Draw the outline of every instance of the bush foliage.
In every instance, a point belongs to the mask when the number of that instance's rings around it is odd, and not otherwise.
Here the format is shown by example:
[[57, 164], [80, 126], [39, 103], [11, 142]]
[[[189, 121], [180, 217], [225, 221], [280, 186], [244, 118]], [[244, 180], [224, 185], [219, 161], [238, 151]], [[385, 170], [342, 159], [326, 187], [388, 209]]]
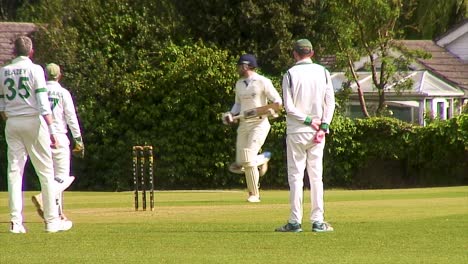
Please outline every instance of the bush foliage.
[[436, 122], [424, 127], [408, 124], [392, 118], [373, 118], [352, 120], [337, 115], [332, 123], [332, 130], [326, 146], [325, 169], [324, 178], [332, 186], [338, 186], [354, 188], [380, 188], [449, 185], [464, 184], [468, 183], [468, 117], [465, 113], [449, 120]]

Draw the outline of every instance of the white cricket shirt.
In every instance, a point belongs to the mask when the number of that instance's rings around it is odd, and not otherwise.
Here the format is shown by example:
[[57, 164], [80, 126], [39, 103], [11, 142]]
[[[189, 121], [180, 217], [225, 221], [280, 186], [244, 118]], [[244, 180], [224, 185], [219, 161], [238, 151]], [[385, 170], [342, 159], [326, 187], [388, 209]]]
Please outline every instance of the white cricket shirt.
[[59, 82], [55, 81], [47, 81], [46, 85], [47, 85], [49, 101], [51, 106], [53, 118], [54, 123], [58, 133], [66, 134], [68, 132], [67, 127], [69, 127], [73, 137], [74, 138], [80, 137], [81, 135], [80, 129], [76, 113], [75, 108], [71, 95], [69, 91], [61, 86]]
[[[271, 80], [257, 73], [253, 73], [249, 78], [242, 78], [237, 81], [235, 87], [236, 96], [235, 99], [235, 104], [231, 111], [233, 114], [237, 114], [253, 108], [260, 107], [268, 104], [268, 100], [274, 103], [276, 102], [281, 103], [281, 98], [278, 92], [274, 87]], [[252, 119], [250, 120], [244, 120], [247, 122], [253, 122], [257, 120]], [[236, 105], [241, 107], [238, 109], [236, 109]]]
[[27, 56], [19, 56], [12, 61], [12, 63], [5, 66], [0, 69], [0, 111], [4, 111], [7, 117], [43, 115], [50, 114], [51, 112], [50, 106], [48, 100], [44, 72], [41, 66], [34, 64]]

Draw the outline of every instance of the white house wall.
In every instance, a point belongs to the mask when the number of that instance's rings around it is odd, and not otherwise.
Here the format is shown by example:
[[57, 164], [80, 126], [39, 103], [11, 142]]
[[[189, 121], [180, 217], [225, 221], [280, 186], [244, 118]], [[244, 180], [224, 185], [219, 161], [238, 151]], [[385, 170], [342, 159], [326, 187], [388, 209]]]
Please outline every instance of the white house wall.
[[[412, 71], [404, 78], [411, 78], [413, 81], [412, 89], [398, 92], [394, 89], [394, 85], [390, 85], [386, 93], [385, 98], [390, 110], [394, 112], [396, 117], [402, 119], [396, 112], [405, 113], [409, 113], [410, 117], [401, 120], [424, 125], [424, 117], [429, 111], [436, 118], [447, 119], [453, 117], [454, 111], [459, 114], [459, 109], [455, 109], [455, 99], [461, 99], [464, 95], [463, 91], [446, 82], [435, 76], [428, 71]], [[378, 92], [373, 84], [370, 72], [358, 72], [359, 79], [359, 83], [364, 94], [367, 106], [374, 109], [378, 103]], [[350, 117], [358, 117], [362, 115], [354, 111], [359, 111], [357, 106], [359, 103], [357, 96], [357, 86], [354, 80], [351, 84], [352, 92], [350, 96], [349, 113]], [[331, 75], [335, 91], [341, 91], [343, 83], [347, 81], [343, 72], [336, 72]]]
[[428, 96], [456, 96], [460, 97], [464, 95], [464, 93], [460, 90], [436, 77], [428, 72], [424, 72], [424, 78], [423, 85], [421, 91], [424, 94]]
[[[436, 77], [427, 71], [413, 71], [408, 73], [406, 78], [411, 78], [413, 81], [413, 89], [400, 92], [396, 92], [393, 85], [388, 86], [390, 89], [386, 90], [386, 94], [399, 94], [403, 98], [408, 95], [429, 96], [453, 96], [458, 97], [463, 96], [463, 92], [452, 85]], [[359, 83], [363, 92], [366, 94], [373, 94], [377, 95], [377, 91], [373, 83], [371, 73], [369, 72], [358, 72], [359, 79]], [[332, 73], [332, 81], [335, 91], [341, 90], [342, 84], [347, 80], [345, 77], [343, 72]], [[357, 93], [357, 86], [355, 82], [351, 82], [351, 86], [353, 93]]]

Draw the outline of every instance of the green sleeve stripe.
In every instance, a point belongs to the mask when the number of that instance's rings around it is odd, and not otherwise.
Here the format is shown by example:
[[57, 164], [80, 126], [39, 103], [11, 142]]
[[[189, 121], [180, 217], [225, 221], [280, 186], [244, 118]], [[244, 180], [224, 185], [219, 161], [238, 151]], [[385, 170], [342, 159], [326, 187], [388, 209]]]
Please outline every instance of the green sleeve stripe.
[[322, 130], [327, 131], [329, 128], [329, 124], [325, 123], [321, 123], [320, 128]]
[[304, 122], [305, 125], [311, 125], [312, 119], [310, 116], [307, 116]]
[[2, 98], [3, 100], [4, 96], [3, 93], [1, 96], [0, 94], [0, 98]]
[[36, 89], [35, 91], [36, 95], [38, 93], [44, 92], [47, 92], [47, 89], [45, 88], [38, 88], [40, 89]]

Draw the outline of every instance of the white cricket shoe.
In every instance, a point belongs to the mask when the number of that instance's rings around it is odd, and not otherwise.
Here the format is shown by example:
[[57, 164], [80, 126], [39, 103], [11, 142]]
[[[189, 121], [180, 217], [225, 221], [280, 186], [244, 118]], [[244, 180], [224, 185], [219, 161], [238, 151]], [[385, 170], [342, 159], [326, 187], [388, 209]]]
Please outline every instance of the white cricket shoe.
[[12, 233], [18, 234], [22, 233], [26, 233], [26, 229], [25, 228], [22, 224], [18, 224], [11, 222], [10, 231]]
[[71, 221], [67, 220], [60, 220], [53, 223], [50, 223], [46, 224], [46, 230], [44, 231], [51, 233], [55, 233], [57, 232], [70, 230], [72, 228], [73, 224]]
[[258, 203], [260, 202], [260, 198], [257, 196], [252, 195], [248, 197], [247, 201], [251, 203]]
[[68, 188], [74, 180], [76, 178], [73, 176], [66, 176], [68, 177], [60, 178], [56, 177], [55, 180], [58, 184], [58, 188], [59, 192], [62, 192]]
[[11, 222], [10, 229], [10, 233], [17, 234], [22, 234], [26, 233], [26, 229], [22, 224], [18, 224]]

